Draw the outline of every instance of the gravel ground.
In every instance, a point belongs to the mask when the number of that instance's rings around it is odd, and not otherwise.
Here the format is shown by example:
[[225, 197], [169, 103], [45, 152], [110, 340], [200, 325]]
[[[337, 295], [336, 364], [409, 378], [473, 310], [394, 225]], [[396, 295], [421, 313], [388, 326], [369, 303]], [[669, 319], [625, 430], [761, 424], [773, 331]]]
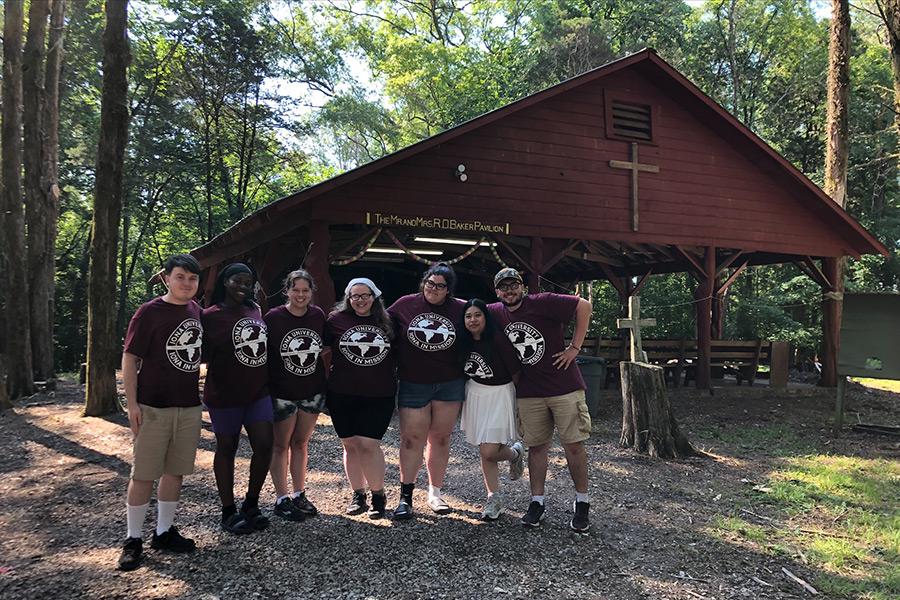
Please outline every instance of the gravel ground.
[[[460, 433], [454, 433], [445, 493], [454, 513], [439, 518], [425, 508], [422, 473], [415, 499], [417, 518], [404, 524], [343, 515], [349, 496], [342, 471], [340, 445], [327, 416], [321, 417], [312, 441], [308, 493], [322, 514], [301, 524], [274, 520], [268, 531], [235, 538], [218, 529], [218, 503], [212, 471], [213, 437], [206, 421], [194, 476], [187, 478], [177, 524], [183, 533], [197, 541], [198, 552], [184, 557], [153, 552], [145, 540], [145, 566], [128, 574], [114, 570], [124, 532], [124, 497], [131, 457], [130, 434], [124, 414], [105, 419], [79, 417], [82, 389], [65, 382], [53, 396], [39, 395], [0, 416], [0, 598], [345, 598], [349, 599], [492, 598], [659, 598], [800, 598], [808, 594], [780, 574], [782, 565], [805, 579], [814, 575], [809, 567], [785, 557], [773, 558], [710, 536], [705, 530], [714, 515], [726, 513], [733, 490], [765, 477], [773, 458], [748, 456], [736, 449], [710, 445], [702, 436], [710, 427], [748, 427], [758, 423], [787, 422], [798, 437], [835, 451], [900, 456], [897, 445], [851, 434], [832, 443], [824, 428], [832, 397], [814, 389], [774, 393], [764, 388], [719, 390], [715, 397], [690, 390], [670, 390], [671, 402], [682, 425], [694, 442], [710, 451], [710, 457], [667, 462], [644, 458], [616, 446], [621, 417], [617, 390], [610, 390], [587, 446], [591, 463], [592, 529], [586, 537], [570, 533], [572, 489], [560, 447], [552, 450], [547, 490], [548, 515], [540, 530], [526, 530], [517, 523], [529, 500], [527, 480], [502, 483], [509, 511], [495, 524], [477, 521], [484, 495], [476, 450], [466, 445]], [[397, 419], [385, 436], [389, 508], [397, 502]], [[897, 413], [896, 399], [872, 403], [859, 392], [850, 395], [850, 407]], [[245, 439], [239, 453], [236, 490], [245, 489], [249, 447]], [[269, 510], [274, 489], [267, 482], [262, 498]], [[151, 505], [145, 532], [148, 541], [156, 510]]]

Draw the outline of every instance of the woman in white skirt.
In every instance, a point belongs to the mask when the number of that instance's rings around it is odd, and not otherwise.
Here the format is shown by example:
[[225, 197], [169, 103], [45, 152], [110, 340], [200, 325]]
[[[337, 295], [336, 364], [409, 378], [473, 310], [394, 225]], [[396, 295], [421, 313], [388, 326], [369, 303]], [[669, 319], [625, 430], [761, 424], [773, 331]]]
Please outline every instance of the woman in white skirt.
[[488, 495], [481, 518], [490, 521], [498, 519], [504, 508], [499, 492], [498, 462], [510, 462], [510, 480], [515, 480], [523, 476], [525, 451], [521, 442], [510, 443], [516, 436], [515, 401], [515, 385], [521, 366], [514, 348], [503, 332], [497, 329], [485, 303], [479, 299], [471, 299], [464, 306], [463, 327], [458, 327], [461, 356], [465, 362], [464, 370], [468, 379], [466, 386], [466, 400], [462, 408], [461, 427], [469, 443], [479, 447], [484, 482]]

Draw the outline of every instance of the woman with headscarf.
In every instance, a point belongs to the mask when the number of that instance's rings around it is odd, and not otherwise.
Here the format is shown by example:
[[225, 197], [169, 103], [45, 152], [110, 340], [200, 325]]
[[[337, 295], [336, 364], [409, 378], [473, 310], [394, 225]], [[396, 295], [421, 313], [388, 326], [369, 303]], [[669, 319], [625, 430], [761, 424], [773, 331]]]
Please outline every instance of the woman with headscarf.
[[[203, 401], [208, 410], [216, 439], [214, 470], [218, 490], [222, 505], [222, 528], [233, 534], [247, 534], [268, 527], [269, 521], [261, 512], [258, 505], [260, 492], [268, 473], [273, 447], [273, 409], [267, 386], [267, 329], [253, 296], [256, 280], [255, 272], [244, 263], [233, 263], [224, 268], [217, 278], [210, 304], [202, 313], [204, 358], [207, 363], [207, 374], [204, 388]], [[253, 452], [251, 460], [248, 490], [240, 510], [235, 507], [234, 488], [235, 457], [243, 427], [247, 432]]]
[[[355, 278], [348, 283], [341, 301], [337, 303], [326, 322], [326, 343], [332, 347], [332, 361], [326, 403], [334, 426], [343, 446], [345, 471], [353, 493], [345, 514], [356, 515], [367, 511], [370, 519], [379, 519], [385, 516], [386, 498], [384, 490], [385, 463], [381, 442], [393, 415], [396, 386], [392, 348], [393, 328], [381, 297], [381, 291], [370, 278]], [[367, 501], [366, 488], [371, 491], [371, 509]]]

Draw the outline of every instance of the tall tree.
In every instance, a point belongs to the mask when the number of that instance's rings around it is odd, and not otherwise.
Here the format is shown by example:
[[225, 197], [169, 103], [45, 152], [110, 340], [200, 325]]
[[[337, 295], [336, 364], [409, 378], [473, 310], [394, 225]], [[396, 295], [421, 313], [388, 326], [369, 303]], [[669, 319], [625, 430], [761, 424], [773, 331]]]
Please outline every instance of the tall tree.
[[[849, 153], [848, 125], [849, 121], [850, 49], [850, 23], [849, 0], [832, 0], [832, 15], [829, 39], [829, 64], [827, 78], [826, 148], [824, 190], [837, 203], [843, 207], [847, 197], [847, 172]], [[826, 274], [832, 284], [832, 290], [826, 292], [823, 298], [823, 332], [822, 373], [821, 384], [830, 387], [837, 384], [837, 363], [839, 347], [839, 336], [842, 308], [844, 259], [840, 258], [824, 260]]]
[[24, 141], [24, 178], [27, 233], [27, 265], [30, 333], [34, 378], [43, 381], [48, 381], [53, 373], [52, 352], [53, 344], [50, 335], [52, 318], [49, 304], [47, 287], [53, 285], [52, 270], [49, 279], [46, 272], [46, 255], [54, 253], [54, 247], [47, 245], [46, 226], [49, 190], [46, 159], [46, 133], [43, 123], [46, 99], [44, 74], [47, 24], [52, 2], [32, 2], [29, 7], [28, 24], [23, 61], [23, 95], [29, 98], [23, 109]]
[[3, 190], [2, 198], [3, 226], [2, 259], [6, 290], [5, 329], [9, 395], [12, 399], [32, 393], [33, 386], [28, 303], [28, 286], [25, 263], [21, 258], [26, 254], [22, 181], [22, 42], [24, 11], [23, 0], [7, 0], [4, 4], [4, 23], [2, 103], [2, 168]]
[[891, 54], [891, 61], [893, 77], [895, 125], [900, 134], [900, 0], [876, 0], [876, 5], [887, 30]]
[[116, 264], [118, 244], [118, 232], [121, 215], [124, 154], [127, 141], [129, 115], [128, 102], [127, 69], [131, 59], [127, 30], [127, 0], [107, 0], [105, 7], [106, 25], [103, 37], [104, 54], [100, 136], [96, 166], [88, 299], [88, 324], [87, 375], [85, 416], [98, 416], [115, 412], [117, 408], [117, 396], [115, 370], [120, 348], [116, 332], [116, 307], [111, 300], [116, 294]]

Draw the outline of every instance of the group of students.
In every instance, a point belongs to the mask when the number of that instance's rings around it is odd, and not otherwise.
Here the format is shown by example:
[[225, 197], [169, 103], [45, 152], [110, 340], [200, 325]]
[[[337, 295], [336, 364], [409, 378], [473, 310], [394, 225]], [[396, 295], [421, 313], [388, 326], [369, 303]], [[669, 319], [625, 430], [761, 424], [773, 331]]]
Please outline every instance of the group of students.
[[[242, 536], [266, 528], [270, 521], [259, 508], [260, 491], [270, 472], [277, 496], [272, 515], [291, 521], [302, 521], [318, 512], [306, 494], [308, 444], [320, 412], [326, 407], [343, 448], [343, 466], [353, 494], [345, 513], [377, 519], [386, 517], [385, 461], [381, 443], [396, 408], [400, 426], [400, 494], [392, 518], [402, 521], [413, 517], [413, 491], [424, 460], [428, 476], [427, 508], [440, 515], [452, 512], [442, 495], [452, 432], [458, 420], [467, 442], [478, 447], [487, 496], [481, 518], [494, 521], [502, 514], [498, 463], [509, 462], [509, 480], [521, 478], [527, 457], [532, 498], [521, 524], [537, 528], [544, 517], [544, 486], [553, 431], [558, 431], [576, 491], [570, 528], [581, 533], [589, 529], [588, 473], [583, 441], [589, 437], [591, 426], [580, 372], [573, 364], [588, 329], [591, 303], [575, 296], [546, 293], [528, 295], [521, 275], [511, 267], [500, 270], [493, 280], [499, 303], [455, 298], [456, 274], [450, 266], [439, 262], [425, 271], [418, 293], [403, 296], [386, 309], [379, 286], [369, 278], [352, 278], [329, 315], [312, 303], [316, 285], [305, 269], [289, 273], [283, 285], [286, 302], [263, 315], [254, 300], [256, 273], [242, 262], [229, 265], [219, 272], [207, 309], [195, 303], [202, 268], [191, 255], [174, 255], [162, 270], [167, 293], [142, 305], [132, 318], [126, 336], [122, 364], [130, 427], [134, 435], [134, 461], [127, 494], [127, 537], [117, 565], [124, 571], [139, 567], [143, 551], [142, 531], [154, 482], [158, 481], [158, 519], [150, 547], [175, 552], [192, 552], [196, 543], [180, 534], [173, 524], [183, 476], [192, 473], [201, 427], [201, 406], [198, 392], [200, 360], [208, 365], [203, 396], [215, 436], [214, 474], [222, 506], [221, 525], [226, 532]], [[248, 488], [239, 509], [234, 498], [235, 457], [243, 428], [252, 448]], [[565, 330], [574, 317], [572, 343], [565, 345]]]

